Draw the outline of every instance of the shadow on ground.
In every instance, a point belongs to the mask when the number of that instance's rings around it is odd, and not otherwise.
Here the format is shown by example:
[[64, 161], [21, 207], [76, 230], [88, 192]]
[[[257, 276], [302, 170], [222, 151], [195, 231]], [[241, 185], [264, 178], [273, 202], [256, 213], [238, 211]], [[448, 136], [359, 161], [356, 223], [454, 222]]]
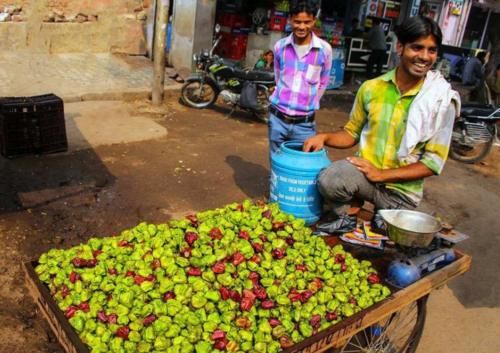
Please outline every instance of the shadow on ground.
[[269, 186], [269, 171], [265, 168], [262, 165], [245, 160], [239, 156], [233, 155], [226, 156], [226, 162], [233, 170], [233, 178], [236, 184], [240, 189], [244, 193], [251, 199], [262, 198], [262, 196], [268, 194]]
[[87, 194], [91, 197], [98, 189], [114, 183], [115, 178], [108, 170], [94, 151], [89, 149], [77, 152], [37, 156], [25, 156], [13, 159], [6, 159], [0, 156], [0, 172], [3, 176], [0, 180], [0, 214], [15, 212], [46, 206], [55, 202], [62, 202], [76, 196], [81, 197]]
[[[114, 182], [115, 178], [111, 174], [95, 152], [91, 149], [85, 149], [80, 151], [54, 154], [21, 156], [11, 159], [0, 157], [0, 199], [0, 214], [14, 212], [41, 207], [57, 202], [62, 202], [73, 197], [91, 194], [96, 190]], [[75, 128], [70, 137], [86, 142], [85, 137]], [[66, 119], [71, 123], [79, 114], [66, 114]], [[71, 152], [73, 141], [68, 138], [69, 149]], [[83, 144], [89, 147], [88, 141]]]

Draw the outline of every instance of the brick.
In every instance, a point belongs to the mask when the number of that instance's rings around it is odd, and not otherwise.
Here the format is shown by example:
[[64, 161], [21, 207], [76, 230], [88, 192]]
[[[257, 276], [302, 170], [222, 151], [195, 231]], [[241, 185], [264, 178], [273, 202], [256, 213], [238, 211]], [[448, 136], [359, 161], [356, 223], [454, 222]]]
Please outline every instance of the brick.
[[81, 23], [86, 22], [88, 19], [88, 17], [84, 14], [79, 13], [76, 17], [76, 19], [75, 17], [76, 22]]
[[11, 18], [12, 21], [15, 22], [21, 22], [25, 21], [25, 19], [24, 15], [12, 15]]
[[135, 20], [128, 20], [124, 21], [122, 30], [126, 33], [119, 38], [114, 38], [114, 41], [111, 46], [111, 53], [123, 53], [131, 55], [145, 55], [147, 51], [146, 50], [146, 42], [145, 40], [143, 22]]

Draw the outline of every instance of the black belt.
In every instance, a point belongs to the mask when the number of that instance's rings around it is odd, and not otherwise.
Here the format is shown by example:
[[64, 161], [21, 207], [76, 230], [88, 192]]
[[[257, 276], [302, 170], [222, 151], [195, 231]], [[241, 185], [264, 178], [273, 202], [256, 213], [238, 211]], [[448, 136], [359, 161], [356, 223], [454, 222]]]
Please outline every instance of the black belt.
[[280, 111], [275, 107], [274, 106], [270, 106], [269, 108], [270, 112], [284, 122], [290, 124], [297, 124], [310, 122], [314, 122], [315, 118], [315, 113], [314, 113], [310, 115], [306, 115], [294, 116], [288, 115]]

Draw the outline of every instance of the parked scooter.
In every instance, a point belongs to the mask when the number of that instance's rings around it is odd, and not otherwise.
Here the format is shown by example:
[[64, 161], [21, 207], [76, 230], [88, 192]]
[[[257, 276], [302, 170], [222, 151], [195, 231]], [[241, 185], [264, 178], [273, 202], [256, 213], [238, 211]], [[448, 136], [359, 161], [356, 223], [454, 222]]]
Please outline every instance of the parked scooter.
[[[465, 103], [462, 107], [460, 115], [456, 120], [454, 124], [450, 149], [450, 157], [464, 163], [475, 163], [481, 161], [489, 154], [497, 136], [498, 124], [500, 124], [500, 107], [493, 105], [490, 97], [490, 104]], [[486, 91], [491, 98], [487, 85], [485, 85]]]
[[[232, 105], [233, 110], [237, 107], [250, 112], [263, 121], [267, 121], [268, 116], [269, 96], [275, 85], [274, 76], [274, 72], [268, 72], [252, 70], [242, 70], [237, 68], [232, 64], [227, 62], [213, 53], [220, 41], [221, 36], [217, 36], [211, 49], [209, 50], [205, 49], [199, 54], [194, 54], [193, 59], [195, 66], [195, 73], [187, 79], [182, 88], [181, 93], [181, 99], [187, 105], [194, 108], [202, 109], [212, 106], [220, 96], [225, 103]], [[216, 34], [220, 33], [220, 26], [216, 24]]]

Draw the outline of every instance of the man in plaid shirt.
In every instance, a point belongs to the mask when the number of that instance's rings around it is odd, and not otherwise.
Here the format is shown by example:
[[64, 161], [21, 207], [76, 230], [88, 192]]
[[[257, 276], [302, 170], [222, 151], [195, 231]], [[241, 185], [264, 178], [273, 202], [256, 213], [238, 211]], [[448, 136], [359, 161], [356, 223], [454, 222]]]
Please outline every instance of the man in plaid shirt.
[[309, 1], [299, 1], [290, 2], [290, 20], [293, 34], [278, 41], [274, 48], [274, 67], [276, 82], [276, 88], [270, 99], [269, 137], [270, 153], [275, 153], [283, 142], [293, 140], [302, 142], [316, 133], [316, 125], [314, 120], [315, 110], [319, 109], [319, 102], [328, 84], [330, 71], [332, 64], [332, 50], [329, 44], [315, 35], [312, 31], [315, 20], [316, 7]]
[[[349, 121], [341, 131], [316, 135], [304, 143], [304, 151], [315, 151], [327, 146], [338, 148], [348, 148], [358, 145], [359, 149], [355, 156], [333, 162], [331, 166], [321, 171], [318, 180], [318, 188], [323, 197], [333, 205], [334, 221], [318, 225], [316, 229], [328, 233], [342, 233], [352, 231], [356, 226], [356, 217], [348, 214], [351, 205], [361, 206], [364, 201], [369, 201], [375, 205], [375, 209], [414, 209], [422, 199], [424, 178], [441, 173], [448, 155], [454, 119], [460, 108], [460, 98], [441, 74], [431, 69], [436, 60], [442, 36], [439, 26], [430, 19], [417, 16], [409, 19], [400, 25], [396, 33], [398, 38], [397, 49], [400, 60], [398, 67], [377, 78], [364, 82], [358, 91]], [[377, 213], [371, 225], [380, 229], [384, 224]]]

